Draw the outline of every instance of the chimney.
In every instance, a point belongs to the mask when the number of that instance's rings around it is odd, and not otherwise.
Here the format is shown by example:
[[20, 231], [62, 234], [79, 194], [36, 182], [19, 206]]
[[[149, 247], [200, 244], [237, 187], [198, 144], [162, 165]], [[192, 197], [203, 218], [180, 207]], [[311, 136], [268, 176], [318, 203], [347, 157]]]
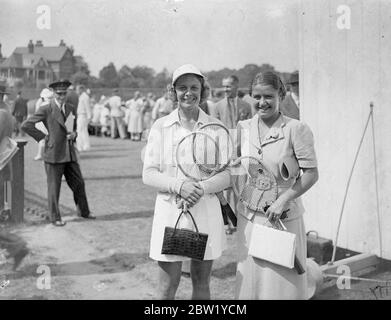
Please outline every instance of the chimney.
[[37, 47], [43, 47], [43, 45], [42, 40], [37, 40], [36, 44], [34, 45]]
[[59, 45], [60, 47], [65, 46], [66, 46], [66, 45], [63, 39], [62, 39]]
[[28, 53], [33, 53], [34, 51], [34, 45], [31, 39], [28, 44]]

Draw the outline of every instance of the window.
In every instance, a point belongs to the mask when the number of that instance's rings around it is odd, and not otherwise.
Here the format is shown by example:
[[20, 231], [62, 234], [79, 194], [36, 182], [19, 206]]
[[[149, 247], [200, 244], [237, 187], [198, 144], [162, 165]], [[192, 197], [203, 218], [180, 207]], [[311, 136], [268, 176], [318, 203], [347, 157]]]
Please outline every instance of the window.
[[45, 80], [45, 71], [43, 70], [39, 70], [38, 73], [38, 79], [43, 80]]

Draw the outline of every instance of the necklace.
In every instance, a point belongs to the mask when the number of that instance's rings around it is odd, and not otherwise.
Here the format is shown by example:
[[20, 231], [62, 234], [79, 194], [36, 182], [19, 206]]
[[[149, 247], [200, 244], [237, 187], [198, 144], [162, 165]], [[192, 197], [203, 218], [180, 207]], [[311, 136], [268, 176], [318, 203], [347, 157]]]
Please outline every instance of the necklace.
[[262, 142], [263, 139], [265, 134], [264, 133], [262, 129], [261, 131], [261, 119], [259, 119], [257, 123], [257, 129], [259, 145], [258, 153], [260, 157], [261, 161], [263, 159], [263, 155]]

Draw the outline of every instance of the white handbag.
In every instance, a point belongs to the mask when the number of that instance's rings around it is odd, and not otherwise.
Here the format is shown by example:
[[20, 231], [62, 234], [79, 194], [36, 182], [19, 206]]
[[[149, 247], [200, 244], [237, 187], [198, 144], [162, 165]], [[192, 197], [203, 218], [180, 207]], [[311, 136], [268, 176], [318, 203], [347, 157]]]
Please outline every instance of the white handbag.
[[250, 241], [249, 250], [249, 254], [255, 258], [264, 260], [289, 268], [294, 268], [294, 264], [296, 245], [296, 234], [259, 224], [254, 224]]

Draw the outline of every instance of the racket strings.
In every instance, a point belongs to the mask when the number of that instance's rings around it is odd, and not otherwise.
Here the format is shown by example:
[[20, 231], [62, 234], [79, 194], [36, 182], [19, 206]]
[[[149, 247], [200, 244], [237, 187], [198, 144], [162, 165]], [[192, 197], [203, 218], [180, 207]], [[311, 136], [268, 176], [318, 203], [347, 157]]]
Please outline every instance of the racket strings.
[[242, 157], [244, 161], [242, 161], [241, 166], [243, 167], [242, 174], [235, 176], [233, 183], [234, 191], [242, 203], [249, 209], [258, 212], [265, 212], [267, 207], [271, 205], [277, 199], [277, 183], [272, 173], [257, 159], [249, 157]]
[[[203, 152], [203, 148], [197, 148], [199, 145], [200, 139], [193, 145], [195, 146], [194, 151], [195, 162], [200, 166], [200, 170], [210, 173], [212, 171], [220, 172], [224, 170], [230, 163], [233, 157], [233, 153], [234, 147], [233, 141], [227, 128], [222, 125], [218, 123], [209, 123], [202, 126], [197, 130], [204, 133], [211, 137], [215, 144], [215, 146], [209, 146], [206, 142], [206, 137], [203, 138], [203, 146], [208, 146], [207, 152], [209, 161], [199, 161], [206, 158], [205, 157], [206, 152]], [[198, 137], [194, 137], [196, 141]]]
[[219, 164], [218, 157], [215, 156], [218, 152], [218, 147], [215, 141], [211, 136], [204, 132], [195, 131], [183, 137], [178, 143], [176, 151], [176, 161], [179, 168], [185, 176], [196, 181], [202, 181], [209, 178], [218, 172], [222, 168]]

